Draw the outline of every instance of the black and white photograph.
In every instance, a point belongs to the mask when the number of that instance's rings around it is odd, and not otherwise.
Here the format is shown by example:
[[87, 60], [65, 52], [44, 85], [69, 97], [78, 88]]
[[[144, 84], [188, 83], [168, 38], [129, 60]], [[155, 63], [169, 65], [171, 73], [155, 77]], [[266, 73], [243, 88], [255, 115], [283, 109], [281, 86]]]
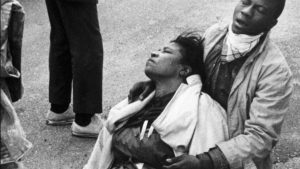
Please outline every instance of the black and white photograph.
[[300, 0], [1, 0], [1, 70], [0, 74], [1, 112], [1, 158], [0, 169], [6, 169], [300, 169]]

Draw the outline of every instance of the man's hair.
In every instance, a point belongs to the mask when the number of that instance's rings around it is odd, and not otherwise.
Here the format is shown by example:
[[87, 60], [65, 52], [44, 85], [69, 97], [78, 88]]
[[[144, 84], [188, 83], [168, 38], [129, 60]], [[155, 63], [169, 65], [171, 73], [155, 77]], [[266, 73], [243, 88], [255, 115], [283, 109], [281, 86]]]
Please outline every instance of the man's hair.
[[276, 6], [276, 8], [274, 12], [274, 17], [273, 15], [274, 19], [277, 19], [281, 14], [282, 13], [285, 6], [285, 4], [286, 0], [275, 0]]
[[181, 53], [183, 56], [182, 63], [187, 65], [191, 67], [192, 69], [191, 75], [192, 74], [199, 74], [201, 78], [202, 82], [204, 82], [206, 77], [205, 76], [205, 72], [203, 60], [203, 51], [202, 38], [200, 34], [196, 31], [187, 31], [182, 33], [172, 41], [170, 41], [176, 43], [182, 47], [182, 49]]

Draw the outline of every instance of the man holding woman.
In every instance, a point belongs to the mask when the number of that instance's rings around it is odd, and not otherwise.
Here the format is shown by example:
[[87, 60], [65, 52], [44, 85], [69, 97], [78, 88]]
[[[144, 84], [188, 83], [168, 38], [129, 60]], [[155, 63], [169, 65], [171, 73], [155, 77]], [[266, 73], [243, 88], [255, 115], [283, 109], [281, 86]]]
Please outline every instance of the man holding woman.
[[[272, 162], [270, 156], [272, 150], [278, 141], [282, 124], [287, 111], [293, 87], [292, 80], [292, 74], [284, 57], [276, 46], [270, 41], [270, 31], [277, 23], [277, 19], [281, 14], [285, 4], [285, 0], [239, 0], [234, 12], [231, 24], [217, 24], [208, 29], [205, 34], [202, 44], [204, 48], [204, 63], [206, 79], [204, 82], [204, 90], [226, 110], [229, 139], [216, 143], [213, 147], [206, 151], [196, 155], [190, 154], [184, 154], [173, 158], [169, 158], [164, 161], [164, 168], [173, 169], [242, 169], [250, 162], [254, 162], [257, 169], [272, 169]], [[157, 87], [151, 82], [142, 82], [135, 85], [131, 91], [129, 99], [138, 98], [142, 100]], [[142, 91], [142, 95], [138, 96], [140, 91]]]
[[[285, 4], [285, 0], [240, 0], [235, 8], [231, 24], [217, 24], [208, 29], [205, 34], [203, 43], [204, 47], [204, 59], [205, 71], [207, 79], [204, 83], [204, 91], [208, 93], [213, 99], [220, 103], [227, 113], [227, 121], [230, 139], [217, 144], [206, 153], [199, 154], [198, 156], [191, 156], [185, 155], [167, 160], [169, 169], [176, 169], [180, 168], [189, 169], [199, 168], [204, 169], [228, 169], [243, 168], [249, 161], [253, 161], [258, 169], [272, 169], [272, 162], [270, 156], [272, 150], [278, 141], [284, 117], [287, 112], [290, 99], [293, 87], [292, 80], [292, 75], [288, 65], [284, 57], [276, 45], [272, 43], [269, 37], [271, 29], [277, 24], [277, 19], [281, 14]], [[153, 90], [151, 81], [136, 84], [132, 91], [139, 91], [135, 89], [146, 89], [139, 98], [143, 99], [143, 97]], [[130, 98], [137, 94], [133, 92]]]

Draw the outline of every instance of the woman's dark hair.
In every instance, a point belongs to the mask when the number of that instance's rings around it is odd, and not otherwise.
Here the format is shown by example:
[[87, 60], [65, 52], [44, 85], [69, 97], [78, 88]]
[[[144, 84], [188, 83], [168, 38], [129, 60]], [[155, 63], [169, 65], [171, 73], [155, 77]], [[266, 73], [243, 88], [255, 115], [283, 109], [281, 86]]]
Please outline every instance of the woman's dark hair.
[[187, 65], [191, 67], [192, 69], [192, 73], [190, 74], [199, 74], [203, 83], [204, 83], [206, 77], [205, 76], [205, 72], [203, 60], [203, 51], [202, 38], [200, 34], [196, 31], [187, 31], [182, 33], [177, 37], [175, 39], [170, 42], [172, 42], [176, 43], [181, 46], [183, 50], [182, 49], [181, 53], [183, 56], [182, 63]]

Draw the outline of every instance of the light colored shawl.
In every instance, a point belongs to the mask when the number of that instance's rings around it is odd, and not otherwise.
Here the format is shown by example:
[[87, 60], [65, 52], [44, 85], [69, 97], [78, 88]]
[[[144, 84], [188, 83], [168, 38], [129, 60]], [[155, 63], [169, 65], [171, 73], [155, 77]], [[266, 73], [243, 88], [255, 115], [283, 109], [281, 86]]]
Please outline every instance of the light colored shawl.
[[[162, 140], [173, 148], [174, 153], [177, 157], [182, 152], [177, 152], [179, 146], [187, 149], [188, 154], [193, 155], [199, 154], [207, 151], [218, 143], [228, 139], [228, 134], [226, 114], [225, 110], [216, 102], [206, 94], [201, 92], [202, 84], [199, 75], [193, 75], [187, 78], [188, 84], [181, 84], [177, 90], [173, 97], [164, 110], [153, 123], [152, 125], [156, 131], [160, 134]], [[113, 132], [118, 128], [123, 126], [127, 119], [137, 112], [138, 112], [154, 97], [155, 93], [153, 91], [145, 100], [136, 102], [129, 104], [127, 99], [124, 100], [111, 109], [109, 116], [97, 140], [92, 153], [84, 169], [110, 169], [114, 159], [113, 154], [111, 151], [111, 144]], [[116, 122], [121, 122], [121, 125], [115, 126]]]

